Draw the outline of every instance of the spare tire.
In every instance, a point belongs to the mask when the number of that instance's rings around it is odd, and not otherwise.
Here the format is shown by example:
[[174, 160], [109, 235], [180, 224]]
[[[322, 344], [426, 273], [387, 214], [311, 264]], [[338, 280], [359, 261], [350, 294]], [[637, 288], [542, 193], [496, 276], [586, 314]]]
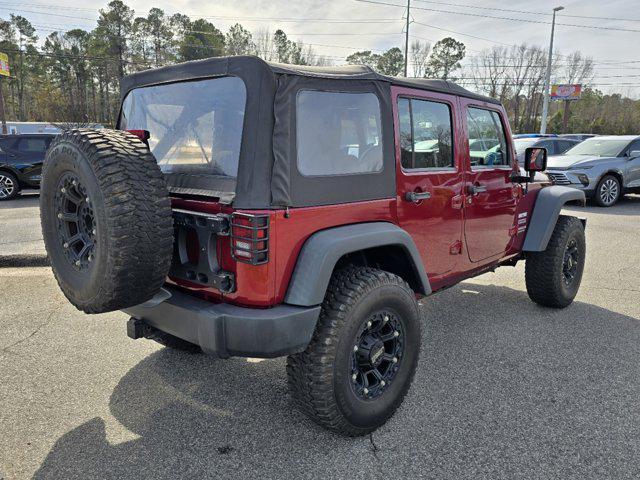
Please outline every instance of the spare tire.
[[55, 277], [62, 291], [73, 305], [87, 313], [100, 313], [121, 309], [142, 303], [153, 297], [161, 288], [169, 271], [172, 257], [173, 229], [171, 206], [165, 179], [148, 147], [134, 135], [123, 131], [78, 129], [65, 132], [53, 141], [46, 155], [43, 168], [40, 199], [42, 231], [45, 245]]

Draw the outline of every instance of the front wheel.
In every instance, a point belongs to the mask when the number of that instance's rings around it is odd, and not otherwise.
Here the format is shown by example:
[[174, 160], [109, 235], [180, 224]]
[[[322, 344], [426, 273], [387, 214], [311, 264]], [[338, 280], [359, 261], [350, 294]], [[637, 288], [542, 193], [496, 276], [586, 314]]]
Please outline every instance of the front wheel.
[[610, 175], [605, 175], [599, 182], [596, 189], [596, 194], [594, 198], [597, 204], [602, 207], [609, 207], [618, 202], [622, 192], [621, 184], [617, 177]]
[[308, 416], [320, 425], [344, 435], [355, 436], [367, 434], [384, 424], [401, 404], [409, 388], [416, 368], [420, 347], [419, 309], [413, 292], [404, 280], [393, 274], [372, 268], [349, 267], [334, 274], [327, 292], [312, 341], [304, 352], [289, 356], [287, 362], [288, 383], [295, 401]]
[[526, 288], [531, 300], [541, 305], [554, 308], [564, 308], [571, 304], [577, 294], [580, 285], [585, 263], [586, 249], [584, 230], [582, 223], [577, 217], [560, 216], [545, 251], [539, 252], [531, 252], [527, 254], [525, 270]]

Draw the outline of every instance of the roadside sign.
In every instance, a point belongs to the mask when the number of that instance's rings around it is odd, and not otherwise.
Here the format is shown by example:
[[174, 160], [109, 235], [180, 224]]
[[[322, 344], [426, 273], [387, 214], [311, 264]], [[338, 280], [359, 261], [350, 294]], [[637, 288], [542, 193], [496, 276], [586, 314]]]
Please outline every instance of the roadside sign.
[[9, 62], [8, 55], [4, 53], [0, 53], [0, 75], [6, 76], [10, 76]]
[[556, 100], [579, 100], [581, 96], [581, 92], [582, 84], [558, 84], [551, 86], [551, 99]]

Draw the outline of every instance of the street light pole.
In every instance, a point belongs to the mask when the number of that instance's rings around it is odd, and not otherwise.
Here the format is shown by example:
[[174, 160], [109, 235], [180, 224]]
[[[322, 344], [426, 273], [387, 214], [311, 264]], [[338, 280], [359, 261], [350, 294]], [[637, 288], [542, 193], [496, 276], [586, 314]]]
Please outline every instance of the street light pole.
[[553, 14], [551, 34], [550, 44], [548, 56], [548, 60], [546, 76], [544, 87], [543, 109], [542, 113], [540, 133], [545, 134], [546, 133], [548, 113], [550, 97], [550, 82], [552, 63], [553, 49], [555, 25], [556, 13], [564, 9], [564, 7], [560, 6], [553, 9]]
[[409, 36], [410, 14], [410, 0], [407, 0], [406, 24], [405, 41], [405, 47], [404, 70], [404, 77], [408, 77], [408, 60], [409, 40]]

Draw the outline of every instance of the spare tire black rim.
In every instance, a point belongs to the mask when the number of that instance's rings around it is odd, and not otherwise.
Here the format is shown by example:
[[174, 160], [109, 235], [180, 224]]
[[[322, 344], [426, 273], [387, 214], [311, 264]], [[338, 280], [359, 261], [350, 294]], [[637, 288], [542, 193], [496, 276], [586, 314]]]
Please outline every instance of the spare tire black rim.
[[90, 266], [95, 257], [95, 251], [97, 228], [92, 204], [86, 188], [75, 174], [66, 173], [59, 180], [55, 200], [55, 206], [57, 217], [58, 236], [66, 258], [72, 266], [78, 270], [85, 270]]
[[578, 270], [579, 258], [579, 252], [577, 243], [575, 239], [571, 239], [568, 243], [566, 247], [563, 259], [563, 278], [566, 285], [571, 285], [575, 278]]
[[376, 398], [383, 394], [395, 378], [402, 362], [402, 354], [404, 333], [401, 321], [394, 313], [384, 311], [375, 313], [364, 322], [360, 329], [353, 349], [351, 371], [351, 385], [357, 397], [367, 400]]

